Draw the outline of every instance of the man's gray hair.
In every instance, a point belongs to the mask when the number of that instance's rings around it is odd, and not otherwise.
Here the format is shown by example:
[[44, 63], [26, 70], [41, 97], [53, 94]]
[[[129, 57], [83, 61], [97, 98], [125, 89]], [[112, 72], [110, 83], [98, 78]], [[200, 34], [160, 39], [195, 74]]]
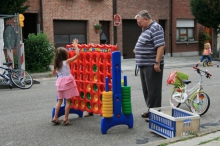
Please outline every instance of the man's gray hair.
[[135, 20], [136, 19], [139, 17], [151, 19], [151, 17], [147, 10], [142, 10], [135, 16]]

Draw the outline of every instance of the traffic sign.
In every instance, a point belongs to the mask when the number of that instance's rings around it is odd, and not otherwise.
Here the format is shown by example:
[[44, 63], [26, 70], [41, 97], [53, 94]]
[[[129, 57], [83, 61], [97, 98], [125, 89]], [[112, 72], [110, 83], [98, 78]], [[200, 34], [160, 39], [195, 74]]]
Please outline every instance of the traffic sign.
[[119, 14], [115, 14], [114, 17], [114, 26], [119, 26], [121, 23], [121, 16]]

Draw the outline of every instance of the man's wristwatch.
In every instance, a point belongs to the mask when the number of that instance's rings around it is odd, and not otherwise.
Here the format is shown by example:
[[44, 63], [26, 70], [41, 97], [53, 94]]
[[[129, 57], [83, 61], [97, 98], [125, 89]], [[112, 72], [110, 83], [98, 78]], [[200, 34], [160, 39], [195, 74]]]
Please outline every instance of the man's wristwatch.
[[161, 62], [155, 61], [155, 64], [159, 64]]

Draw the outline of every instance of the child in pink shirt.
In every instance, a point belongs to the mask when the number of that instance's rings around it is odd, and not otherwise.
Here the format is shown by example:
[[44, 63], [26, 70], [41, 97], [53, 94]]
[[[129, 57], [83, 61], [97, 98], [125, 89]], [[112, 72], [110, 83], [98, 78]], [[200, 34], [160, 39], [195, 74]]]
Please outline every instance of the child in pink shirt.
[[211, 46], [210, 43], [205, 43], [204, 46], [203, 55], [202, 56], [196, 65], [197, 68], [200, 62], [202, 62], [207, 56], [209, 63], [210, 61], [211, 66], [212, 64], [212, 60], [210, 56], [210, 54], [212, 54], [211, 50]]

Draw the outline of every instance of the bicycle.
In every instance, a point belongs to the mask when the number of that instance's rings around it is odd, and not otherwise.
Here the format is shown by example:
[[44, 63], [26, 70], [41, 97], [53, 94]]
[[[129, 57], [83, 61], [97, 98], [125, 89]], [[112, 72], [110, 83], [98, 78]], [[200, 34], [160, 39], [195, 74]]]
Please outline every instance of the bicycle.
[[212, 66], [213, 66], [211, 62], [209, 61], [207, 57], [206, 57], [203, 62], [203, 67], [209, 66], [207, 67]]
[[136, 65], [135, 68], [135, 76], [137, 76], [140, 69], [138, 65]]
[[[169, 100], [171, 106], [174, 107], [178, 107], [183, 103], [185, 103], [191, 111], [191, 112], [196, 113], [201, 116], [205, 114], [208, 110], [210, 105], [210, 99], [203, 89], [202, 84], [202, 78], [204, 75], [208, 78], [210, 78], [212, 76], [207, 70], [205, 71], [198, 69], [200, 68], [194, 67], [193, 67], [197, 72], [200, 76], [200, 79], [198, 83], [190, 89], [187, 89], [187, 85], [192, 82], [188, 80], [182, 80], [177, 78], [180, 82], [180, 84], [176, 86], [173, 87], [171, 91], [171, 96]], [[171, 83], [168, 81], [167, 79], [168, 83]]]
[[4, 84], [9, 85], [9, 88], [12, 89], [13, 85], [14, 85], [19, 88], [22, 89], [30, 89], [28, 88], [32, 87], [33, 83], [33, 79], [31, 75], [29, 73], [22, 69], [14, 69], [9, 67], [12, 65], [12, 62], [8, 62], [10, 63], [4, 63], [2, 64], [7, 66], [7, 68], [5, 67], [1, 67], [0, 65], [0, 69], [4, 69], [3, 74], [0, 74], [1, 77], [3, 78], [2, 81]]

